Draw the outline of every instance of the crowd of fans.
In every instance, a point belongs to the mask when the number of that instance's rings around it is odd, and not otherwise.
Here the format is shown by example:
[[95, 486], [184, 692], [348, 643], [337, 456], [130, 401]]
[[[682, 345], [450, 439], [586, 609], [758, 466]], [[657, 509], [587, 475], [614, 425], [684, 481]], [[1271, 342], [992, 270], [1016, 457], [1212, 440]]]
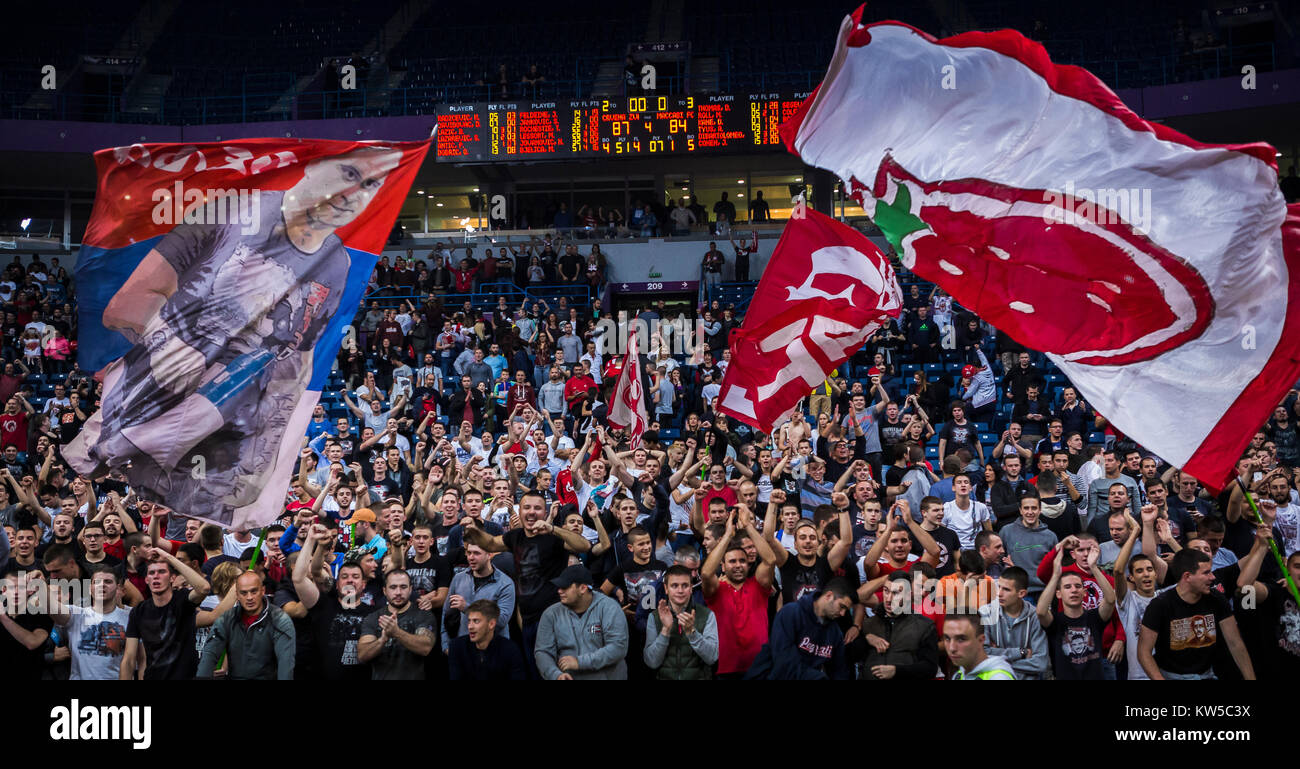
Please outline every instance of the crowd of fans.
[[[1044, 358], [991, 331], [942, 292], [910, 284], [903, 318], [888, 323], [769, 435], [716, 411], [729, 331], [744, 320], [735, 308], [711, 302], [684, 333], [660, 302], [640, 316], [655, 324], [640, 357], [649, 426], [637, 445], [610, 423], [608, 404], [624, 358], [606, 344], [619, 322], [600, 300], [505, 301], [489, 309], [445, 299], [499, 282], [599, 285], [605, 270], [599, 250], [535, 241], [466, 253], [440, 245], [427, 259], [383, 259], [342, 348], [331, 387], [313, 413], [280, 518], [261, 530], [219, 528], [137, 494], [120, 471], [89, 478], [72, 472], [60, 453], [99, 406], [101, 385], [74, 364], [76, 321], [67, 274], [54, 263], [15, 260], [0, 283], [5, 313], [0, 425], [0, 575], [0, 674], [7, 679], [624, 679], [785, 678], [938, 679], [1252, 678], [1300, 671], [1300, 617], [1269, 541], [1300, 580], [1300, 503], [1292, 470], [1300, 464], [1300, 409], [1294, 389], [1237, 465], [1241, 482], [1217, 494], [1129, 440], [1042, 367]], [[735, 264], [713, 247], [702, 266]]]

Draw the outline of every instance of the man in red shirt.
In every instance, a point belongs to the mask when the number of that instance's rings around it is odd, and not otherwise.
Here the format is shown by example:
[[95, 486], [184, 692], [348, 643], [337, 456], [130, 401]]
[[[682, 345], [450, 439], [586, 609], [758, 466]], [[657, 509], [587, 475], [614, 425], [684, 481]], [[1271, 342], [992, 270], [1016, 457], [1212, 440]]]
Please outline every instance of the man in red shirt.
[[[714, 613], [718, 627], [719, 651], [717, 674], [719, 678], [742, 678], [769, 637], [767, 605], [773, 590], [775, 555], [755, 526], [753, 512], [740, 504], [727, 518], [725, 533], [710, 551], [701, 571], [703, 593], [709, 609]], [[741, 528], [758, 551], [760, 560], [753, 577], [749, 576], [749, 563], [745, 548], [735, 540], [737, 528]]]
[[507, 401], [507, 411], [512, 414], [518, 409], [522, 410], [524, 406], [536, 408], [536, 389], [526, 376], [524, 371], [520, 370], [515, 373], [515, 384], [508, 390]]
[[[21, 385], [25, 374], [20, 374], [18, 370], [19, 362], [16, 358], [13, 363], [5, 363], [3, 374], [0, 374], [0, 400], [6, 401], [19, 391]], [[24, 365], [24, 371], [28, 371]]]
[[454, 280], [457, 293], [466, 294], [473, 292], [474, 280], [477, 271], [471, 263], [469, 259], [462, 259], [459, 268], [455, 268], [450, 270]]
[[12, 444], [16, 446], [20, 452], [26, 452], [28, 448], [28, 415], [35, 413], [34, 409], [26, 400], [21, 393], [17, 393], [7, 401], [3, 414], [0, 414], [0, 446]]
[[383, 319], [377, 324], [375, 332], [375, 348], [380, 350], [384, 338], [390, 339], [391, 350], [401, 351], [406, 340], [401, 325], [395, 320], [395, 309], [385, 309]]
[[708, 484], [703, 488], [704, 492], [702, 504], [710, 509], [710, 517], [707, 522], [714, 522], [712, 515], [712, 500], [721, 499], [728, 509], [738, 502], [735, 490], [731, 487], [727, 480], [725, 466], [720, 464], [710, 466], [708, 473]]
[[589, 390], [599, 389], [589, 372], [589, 361], [581, 361], [577, 367], [573, 376], [566, 382], [564, 396], [571, 414], [580, 412], [581, 403], [586, 397]]

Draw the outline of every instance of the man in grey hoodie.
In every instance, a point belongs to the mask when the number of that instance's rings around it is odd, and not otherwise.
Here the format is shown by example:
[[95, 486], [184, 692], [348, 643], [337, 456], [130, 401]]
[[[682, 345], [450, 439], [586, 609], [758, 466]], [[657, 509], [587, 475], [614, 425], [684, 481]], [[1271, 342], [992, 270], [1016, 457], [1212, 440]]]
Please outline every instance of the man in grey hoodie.
[[566, 568], [552, 583], [560, 593], [560, 603], [551, 605], [542, 613], [537, 635], [535, 658], [539, 672], [544, 680], [625, 680], [627, 676], [626, 656], [630, 647], [626, 616], [617, 601], [592, 588], [593, 577], [585, 566], [574, 565]]
[[1014, 566], [1024, 569], [1028, 575], [1028, 590], [1032, 601], [1043, 591], [1043, 584], [1035, 572], [1044, 555], [1058, 543], [1057, 535], [1040, 521], [1041, 511], [1040, 498], [1032, 493], [1021, 498], [1019, 502], [1020, 517], [1003, 527], [1001, 534], [1004, 547]]
[[1049, 665], [1047, 636], [1037, 619], [1036, 608], [1025, 601], [1029, 576], [1026, 570], [1013, 566], [1004, 570], [998, 580], [998, 601], [989, 603], [979, 609], [985, 633], [984, 650], [990, 656], [1002, 657], [1009, 663], [1018, 680], [1041, 680]]

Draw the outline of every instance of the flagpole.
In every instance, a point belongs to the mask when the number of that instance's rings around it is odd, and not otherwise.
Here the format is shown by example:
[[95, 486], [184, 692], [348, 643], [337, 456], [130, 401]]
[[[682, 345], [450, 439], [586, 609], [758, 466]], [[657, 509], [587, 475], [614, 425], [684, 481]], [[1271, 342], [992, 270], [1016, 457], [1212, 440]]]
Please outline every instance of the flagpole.
[[263, 527], [256, 546], [255, 547], [248, 571], [252, 572], [255, 568], [267, 537], [268, 531], [268, 527]]
[[[1281, 556], [1275, 540], [1270, 536], [1268, 541], [1272, 553], [1281, 570], [1293, 598], [1300, 607], [1300, 591], [1287, 569], [1285, 559]], [[1264, 523], [1255, 501], [1241, 478], [1237, 477], [1237, 481], [1244, 495], [1255, 518], [1254, 523]]]

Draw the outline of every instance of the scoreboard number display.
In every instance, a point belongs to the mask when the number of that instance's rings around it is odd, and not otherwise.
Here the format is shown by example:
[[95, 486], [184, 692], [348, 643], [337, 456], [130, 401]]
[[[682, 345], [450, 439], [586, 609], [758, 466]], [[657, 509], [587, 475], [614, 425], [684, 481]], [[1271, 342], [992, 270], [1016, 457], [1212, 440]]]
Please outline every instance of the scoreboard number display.
[[649, 95], [609, 99], [550, 101], [502, 101], [465, 104], [443, 104], [438, 107], [437, 161], [456, 163], [486, 163], [517, 160], [559, 160], [610, 157], [635, 157], [664, 154], [709, 154], [781, 147], [779, 125], [798, 111], [808, 92], [788, 94], [769, 94], [678, 96]]

